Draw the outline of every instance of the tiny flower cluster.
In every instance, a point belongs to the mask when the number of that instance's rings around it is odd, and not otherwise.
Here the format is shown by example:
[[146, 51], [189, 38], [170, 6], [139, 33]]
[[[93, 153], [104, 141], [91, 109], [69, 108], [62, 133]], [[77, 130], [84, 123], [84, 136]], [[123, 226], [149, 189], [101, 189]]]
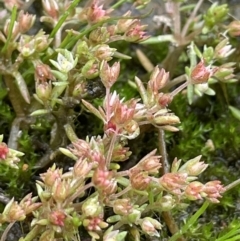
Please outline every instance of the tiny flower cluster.
[[20, 161], [19, 157], [23, 156], [25, 154], [19, 151], [14, 150], [10, 148], [8, 148], [7, 144], [3, 142], [3, 135], [0, 135], [0, 163], [3, 163], [10, 166], [10, 167], [18, 169], [18, 162]]

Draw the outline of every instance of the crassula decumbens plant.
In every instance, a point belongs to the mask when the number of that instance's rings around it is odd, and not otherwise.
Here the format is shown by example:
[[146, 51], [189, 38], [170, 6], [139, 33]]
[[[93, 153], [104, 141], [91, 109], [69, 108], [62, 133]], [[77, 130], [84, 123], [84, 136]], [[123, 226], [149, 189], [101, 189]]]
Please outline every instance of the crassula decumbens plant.
[[[200, 155], [182, 165], [180, 160], [175, 159], [170, 172], [159, 176], [161, 165], [161, 156], [154, 150], [141, 159], [137, 164], [128, 170], [120, 171], [119, 162], [127, 161], [131, 153], [127, 145], [127, 140], [136, 138], [140, 132], [140, 126], [149, 123], [159, 128], [175, 131], [178, 129], [172, 125], [179, 123], [179, 119], [167, 108], [167, 104], [172, 98], [171, 94], [165, 95], [161, 91], [168, 79], [168, 74], [163, 69], [155, 68], [146, 87], [142, 83], [136, 76], [136, 83], [142, 99], [121, 100], [116, 92], [111, 92], [111, 87], [118, 77], [121, 65], [117, 62], [110, 66], [104, 60], [100, 69], [100, 77], [106, 89], [106, 94], [102, 105], [97, 108], [83, 99], [82, 104], [92, 113], [102, 120], [104, 125], [104, 136], [88, 137], [84, 140], [78, 139], [69, 126], [68, 129], [72, 144], [67, 148], [60, 148], [60, 151], [75, 161], [74, 166], [69, 171], [65, 173], [54, 165], [44, 173], [40, 174], [41, 181], [37, 181], [36, 185], [39, 199], [29, 194], [18, 203], [12, 199], [7, 205], [0, 217], [1, 223], [20, 221], [25, 219], [28, 214], [32, 214], [31, 230], [22, 240], [32, 240], [38, 236], [42, 240], [54, 240], [54, 238], [62, 237], [69, 240], [77, 235], [79, 226], [83, 226], [94, 239], [112, 240], [123, 240], [127, 233], [121, 227], [136, 227], [136, 235], [140, 236], [139, 231], [151, 236], [160, 236], [161, 223], [151, 217], [150, 213], [168, 211], [179, 208], [188, 200], [206, 199], [211, 202], [218, 203], [221, 195], [225, 190], [219, 181], [211, 181], [204, 184], [196, 180], [198, 176], [206, 169], [207, 165], [200, 161]], [[11, 158], [11, 153], [6, 144], [1, 142], [1, 160], [8, 163]], [[82, 202], [74, 202], [79, 198], [84, 197], [89, 188], [93, 193]], [[113, 214], [106, 218], [103, 211], [111, 207]]]
[[[0, 224], [10, 223], [3, 236], [3, 240], [9, 229], [15, 222], [25, 220], [28, 215], [31, 219], [28, 232], [19, 240], [23, 241], [38, 240], [81, 240], [79, 229], [85, 229], [93, 240], [124, 240], [130, 230], [135, 240], [139, 240], [143, 235], [160, 237], [163, 221], [157, 219], [153, 214], [158, 213], [169, 217], [168, 227], [172, 234], [177, 233], [178, 229], [169, 227], [176, 225], [170, 217], [169, 211], [186, 208], [188, 201], [205, 200], [216, 204], [227, 189], [217, 180], [204, 183], [198, 181], [198, 177], [208, 166], [198, 156], [181, 165], [181, 160], [175, 159], [169, 171], [165, 165], [166, 157], [163, 151], [155, 149], [142, 158], [132, 167], [126, 170], [121, 170], [121, 163], [129, 161], [131, 151], [128, 145], [128, 140], [134, 140], [140, 135], [142, 125], [152, 125], [158, 131], [178, 131], [176, 125], [180, 123], [179, 119], [168, 107], [174, 96], [187, 87], [191, 101], [194, 91], [198, 93], [212, 92], [208, 87], [208, 82], [211, 77], [232, 79], [232, 64], [219, 67], [212, 66], [216, 59], [225, 57], [230, 48], [228, 42], [224, 39], [214, 48], [205, 47], [202, 54], [193, 43], [189, 44], [190, 52], [190, 67], [186, 69], [185, 82], [171, 92], [163, 91], [170, 81], [169, 74], [163, 68], [155, 67], [146, 85], [136, 76], [135, 84], [140, 96], [127, 100], [120, 97], [117, 91], [113, 91], [112, 87], [121, 73], [120, 62], [109, 63], [114, 57], [127, 58], [108, 44], [121, 40], [132, 42], [141, 42], [148, 38], [144, 30], [146, 26], [141, 25], [140, 20], [132, 16], [129, 11], [122, 17], [114, 18], [110, 16], [112, 10], [104, 10], [98, 1], [94, 1], [82, 9], [77, 7], [78, 1], [68, 1], [42, 0], [44, 15], [40, 20], [51, 25], [53, 31], [48, 35], [41, 30], [34, 35], [25, 34], [34, 24], [35, 16], [16, 10], [24, 3], [18, 0], [14, 7], [7, 0], [6, 5], [12, 12], [5, 24], [0, 36], [2, 45], [0, 70], [4, 81], [9, 90], [9, 99], [16, 113], [15, 126], [11, 131], [8, 144], [4, 143], [1, 136], [0, 151], [0, 161], [15, 168], [23, 153], [13, 150], [17, 148], [16, 128], [20, 129], [22, 123], [29, 125], [34, 124], [38, 116], [46, 116], [53, 125], [48, 153], [39, 163], [41, 167], [43, 161], [53, 160], [60, 152], [76, 162], [66, 173], [54, 164], [44, 173], [40, 174], [40, 180], [36, 182], [37, 196], [27, 195], [18, 202], [12, 198], [0, 215]], [[82, 110], [94, 115], [102, 121], [103, 127], [102, 135], [79, 139], [75, 132], [73, 118], [80, 113], [74, 111], [75, 106], [81, 106]], [[97, 106], [88, 100], [87, 83], [98, 77], [104, 87], [105, 93], [102, 103]], [[84, 24], [84, 28], [79, 31], [68, 29], [67, 35], [63, 37], [65, 26], [73, 24]], [[30, 90], [24, 79], [34, 80], [35, 88]]]

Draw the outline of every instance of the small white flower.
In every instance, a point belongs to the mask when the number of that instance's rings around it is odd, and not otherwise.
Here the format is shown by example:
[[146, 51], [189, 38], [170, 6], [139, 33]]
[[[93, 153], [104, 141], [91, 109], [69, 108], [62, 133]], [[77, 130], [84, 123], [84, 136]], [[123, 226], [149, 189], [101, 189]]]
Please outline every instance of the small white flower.
[[58, 52], [59, 52], [57, 57], [57, 61], [51, 60], [50, 61], [58, 70], [64, 73], [67, 73], [75, 67], [77, 63], [78, 59], [79, 58], [75, 58], [74, 60], [72, 53], [69, 51], [65, 49], [66, 50], [59, 49]]

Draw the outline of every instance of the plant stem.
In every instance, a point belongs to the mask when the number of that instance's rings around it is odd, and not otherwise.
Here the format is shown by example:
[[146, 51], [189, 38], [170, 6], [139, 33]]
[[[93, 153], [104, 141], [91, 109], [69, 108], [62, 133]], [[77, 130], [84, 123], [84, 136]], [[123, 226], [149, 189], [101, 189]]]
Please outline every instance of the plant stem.
[[23, 99], [22, 95], [21, 95], [19, 90], [16, 85], [13, 77], [9, 75], [4, 75], [4, 80], [8, 90], [9, 90], [8, 95], [9, 98], [13, 108], [16, 115], [16, 116], [12, 123], [10, 133], [8, 142], [8, 146], [13, 149], [17, 149], [18, 146], [17, 141], [19, 131], [21, 122], [23, 121], [26, 115], [25, 110], [26, 103], [25, 102]]
[[93, 183], [91, 182], [87, 184], [81, 188], [82, 189], [76, 190], [76, 192], [72, 195], [74, 196], [70, 196], [72, 197], [68, 199], [68, 203], [69, 203], [73, 202], [76, 198], [86, 190], [91, 187], [93, 187]]
[[207, 201], [205, 201], [200, 209], [191, 217], [181, 229], [181, 230], [174, 234], [168, 241], [172, 241], [179, 240], [177, 239], [183, 235], [183, 234], [187, 232], [187, 231], [198, 219], [205, 211], [209, 205], [209, 202]]
[[162, 175], [169, 172], [170, 170], [170, 165], [168, 161], [166, 147], [165, 139], [165, 135], [164, 130], [160, 129], [158, 129], [158, 137], [159, 151], [162, 157], [161, 159], [162, 165]]
[[7, 39], [5, 43], [3, 49], [2, 47], [1, 53], [5, 53], [8, 49], [8, 47], [10, 44], [13, 30], [15, 21], [17, 17], [17, 8], [15, 5], [12, 10], [10, 22], [8, 30], [8, 34]]
[[61, 31], [61, 27], [62, 25], [65, 21], [70, 13], [77, 5], [80, 1], [81, 0], [74, 0], [69, 7], [61, 17], [54, 28], [53, 29], [51, 33], [50, 34], [49, 38], [53, 38], [59, 30], [60, 31]]
[[21, 94], [20, 93], [19, 89], [18, 89], [13, 77], [9, 75], [4, 75], [4, 80], [6, 85], [9, 92], [8, 91], [8, 96], [9, 98], [15, 113], [17, 117], [24, 117], [25, 115], [25, 107], [26, 105]]
[[111, 9], [116, 9], [125, 2], [128, 0], [120, 0], [118, 1], [112, 6], [111, 5]]
[[172, 2], [173, 6], [173, 13], [174, 11], [173, 21], [174, 35], [178, 37], [180, 37], [181, 25], [180, 7], [180, 3], [176, 2]]
[[183, 38], [186, 36], [188, 30], [191, 23], [194, 22], [194, 19], [197, 13], [197, 12], [202, 4], [203, 2], [203, 0], [199, 0], [191, 14], [184, 26], [181, 34]]
[[7, 237], [7, 235], [10, 230], [15, 223], [17, 221], [11, 223], [10, 222], [4, 231], [1, 237], [0, 241], [5, 241]]
[[20, 126], [21, 124], [24, 120], [24, 118], [22, 117], [16, 117], [13, 121], [11, 125], [11, 128], [8, 141], [8, 147], [14, 149], [15, 151], [18, 147], [18, 139], [20, 130]]
[[169, 49], [168, 55], [166, 57], [162, 62], [161, 65], [165, 70], [170, 72], [170, 77], [174, 76], [174, 71], [176, 68], [174, 67], [176, 67], [179, 60], [179, 58], [185, 48], [185, 46], [177, 46], [179, 47], [170, 46]]
[[[162, 211], [162, 215], [164, 220], [167, 225], [168, 228], [172, 235], [173, 234], [175, 234], [171, 237], [173, 237], [180, 232], [181, 234], [181, 229], [179, 232], [179, 229], [170, 211], [164, 211], [163, 213]], [[184, 241], [186, 240], [182, 237], [181, 236], [183, 235], [178, 235], [176, 239], [173, 240]]]
[[116, 132], [114, 132], [114, 133], [111, 140], [109, 148], [107, 153], [106, 164], [107, 169], [109, 169], [111, 161], [113, 151], [115, 142], [116, 142], [117, 136]]
[[226, 191], [225, 189], [225, 192], [228, 191], [236, 186], [240, 184], [240, 179], [238, 179], [236, 180], [225, 187]]
[[179, 84], [185, 81], [186, 81], [186, 74], [182, 74], [184, 75], [181, 75], [168, 82], [166, 86], [165, 85], [164, 89], [168, 89], [167, 90], [173, 87], [174, 86]]
[[111, 106], [110, 105], [110, 88], [106, 88], [106, 122], [108, 123], [110, 119], [110, 110]]
[[121, 171], [116, 173], [116, 177], [124, 176], [128, 176], [129, 174], [129, 170], [124, 170], [126, 171]]
[[[161, 159], [162, 161], [162, 175], [169, 172], [170, 170], [170, 166], [167, 157], [166, 145], [165, 140], [165, 135], [164, 130], [158, 129], [158, 136], [159, 150], [162, 157]], [[163, 211], [162, 214], [164, 220], [171, 233], [174, 234], [180, 231], [173, 217], [172, 216], [170, 211]], [[178, 241], [184, 241], [184, 239], [180, 237], [179, 236]]]
[[172, 91], [170, 95], [171, 95], [172, 98], [180, 92], [185, 88], [188, 86], [188, 82], [187, 81]]
[[130, 185], [118, 193], [116, 194], [111, 195], [110, 198], [111, 199], [115, 200], [116, 199], [123, 195], [132, 189], [131, 185]]

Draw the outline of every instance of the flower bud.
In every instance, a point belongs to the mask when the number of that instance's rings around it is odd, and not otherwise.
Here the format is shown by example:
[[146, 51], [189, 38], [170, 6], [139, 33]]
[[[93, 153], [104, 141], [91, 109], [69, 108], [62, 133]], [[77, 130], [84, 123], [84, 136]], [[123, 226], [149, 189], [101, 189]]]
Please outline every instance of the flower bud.
[[234, 67], [235, 63], [231, 62], [229, 62], [227, 63], [222, 65], [218, 67], [217, 71], [214, 74], [214, 78], [215, 76], [218, 80], [228, 83], [236, 82], [237, 80], [235, 75], [234, 74]]
[[55, 78], [51, 72], [51, 70], [49, 66], [45, 64], [37, 64], [35, 68], [35, 80], [38, 82], [46, 82], [48, 80], [55, 80]]
[[181, 158], [179, 161], [177, 158], [174, 158], [171, 169], [171, 173], [175, 173], [178, 172], [181, 162]]
[[47, 48], [51, 42], [52, 40], [53, 39], [49, 39], [49, 35], [45, 35], [45, 31], [44, 33], [41, 29], [34, 38], [35, 40], [36, 48], [36, 52], [40, 53], [47, 49]]
[[191, 83], [194, 84], [200, 84], [207, 83], [209, 79], [217, 70], [217, 68], [210, 69], [210, 66], [205, 66], [204, 60], [201, 60], [194, 68], [192, 71], [191, 76]]
[[35, 40], [34, 38], [27, 35], [21, 35], [21, 37], [17, 47], [19, 52], [25, 57], [29, 57], [30, 56], [34, 53], [36, 49], [34, 48], [36, 47]]
[[211, 152], [215, 151], [215, 146], [213, 141], [211, 140], [213, 139], [208, 139], [205, 144], [204, 149], [205, 149]]
[[[129, 27], [139, 20], [135, 19], [121, 19], [119, 20], [118, 21], [116, 26], [117, 28], [117, 32], [120, 33], [125, 33], [128, 29], [129, 31]], [[124, 17], [130, 17], [131, 13], [131, 11], [126, 12], [123, 16]]]
[[147, 26], [148, 25], [140, 25], [140, 20], [136, 20], [138, 21], [133, 22], [126, 33], [125, 34], [125, 40], [131, 42], [140, 42], [145, 40], [150, 37], [148, 36], [146, 36], [146, 32], [142, 30], [145, 30]]
[[209, 69], [210, 68], [205, 67], [204, 61], [203, 60], [199, 62], [192, 71], [191, 76], [191, 80], [193, 84], [195, 84], [206, 83], [210, 77], [211, 73]]
[[235, 50], [236, 49], [232, 49], [232, 47], [229, 43], [228, 45], [229, 40], [227, 39], [222, 40], [215, 48], [214, 55], [215, 58], [220, 59], [225, 58], [231, 55]]
[[90, 55], [90, 50], [86, 41], [82, 41], [78, 43], [76, 50], [76, 56], [78, 56], [79, 61], [82, 63], [88, 62], [86, 61], [89, 59]]
[[129, 219], [127, 220], [131, 223], [135, 223], [134, 224], [138, 223], [139, 220], [141, 216], [141, 211], [137, 210], [138, 209], [133, 209], [133, 211], [129, 214], [127, 218]]
[[89, 157], [89, 156], [91, 149], [89, 143], [83, 140], [79, 139], [77, 140], [76, 141], [72, 143], [74, 148], [69, 148], [72, 153], [76, 156], [80, 158]]
[[106, 88], [111, 88], [114, 83], [116, 82], [119, 75], [120, 69], [120, 64], [119, 62], [115, 62], [111, 68], [106, 61], [103, 61], [101, 66], [100, 73], [100, 77], [103, 84]]
[[69, 51], [65, 49], [58, 49], [57, 51], [59, 52], [57, 57], [57, 61], [51, 60], [50, 58], [50, 62], [61, 72], [66, 74], [76, 66], [78, 59], [79, 58], [75, 58], [74, 60], [72, 52]]
[[2, 162], [7, 165], [13, 168], [19, 169], [18, 168], [17, 163], [21, 160], [17, 157], [19, 157], [24, 155], [24, 153], [11, 149], [8, 148], [6, 144], [2, 142], [3, 138], [3, 135], [0, 135], [0, 162]]
[[187, 177], [188, 177], [187, 173], [166, 173], [160, 178], [159, 179], [159, 183], [163, 188], [171, 193], [178, 195], [182, 194], [181, 193], [181, 190], [185, 188], [187, 184]]
[[158, 100], [158, 104], [163, 108], [167, 107], [172, 101], [173, 97], [171, 94], [168, 93], [164, 94], [166, 93], [161, 93], [157, 96], [159, 97]]
[[163, 211], [169, 211], [173, 209], [176, 205], [176, 202], [172, 195], [168, 194], [163, 196], [158, 200], [158, 205], [162, 212]]
[[52, 91], [52, 86], [51, 82], [46, 82], [42, 83], [36, 83], [36, 93], [38, 98], [44, 102], [48, 100], [50, 98]]
[[108, 170], [103, 170], [99, 168], [97, 168], [94, 172], [92, 179], [92, 181], [96, 187], [100, 189], [106, 194], [111, 194], [115, 192], [117, 188], [117, 184], [115, 179], [113, 177], [113, 172], [107, 171]]
[[91, 41], [91, 43], [95, 45], [100, 44], [106, 43], [109, 39], [110, 34], [108, 32], [106, 27], [100, 27], [92, 31], [89, 35], [89, 41]]
[[89, 217], [94, 217], [98, 216], [98, 215], [103, 213], [103, 209], [98, 199], [98, 196], [94, 196], [96, 197], [91, 197], [89, 198], [83, 203], [82, 208], [82, 212], [84, 216]]
[[[131, 120], [133, 120], [134, 110], [135, 112], [136, 101], [132, 99], [132, 100], [129, 101], [124, 103], [121, 103], [121, 101], [115, 103], [115, 107], [114, 105], [113, 108], [114, 114], [111, 120], [117, 125], [119, 126], [123, 125], [127, 128], [124, 129], [129, 129], [130, 132], [133, 132], [131, 131], [132, 127], [131, 126], [136, 124]], [[127, 127], [127, 124], [129, 124], [131, 125]]]
[[188, 175], [193, 176], [197, 176], [203, 172], [208, 166], [208, 164], [203, 163], [205, 162], [200, 162], [201, 156], [202, 155], [198, 156], [186, 162], [179, 170], [179, 172], [186, 172]]
[[[11, 38], [12, 40], [16, 38], [17, 38], [18, 34], [19, 36], [20, 30], [19, 23], [15, 21], [14, 24], [13, 28], [11, 32], [12, 33]], [[5, 23], [3, 31], [6, 37], [9, 35], [10, 19], [8, 19]]]
[[83, 226], [87, 228], [87, 230], [92, 231], [100, 231], [105, 228], [109, 226], [108, 225], [106, 222], [102, 221], [103, 220], [99, 217], [91, 217], [93, 218], [84, 219], [83, 224]]
[[117, 32], [117, 26], [115, 25], [109, 25], [108, 27], [107, 25], [107, 30], [111, 37], [112, 36], [116, 36]]
[[146, 217], [140, 221], [140, 224], [143, 231], [150, 236], [153, 236], [160, 237], [159, 231], [158, 233], [156, 229], [161, 229], [162, 227], [162, 226], [158, 221], [154, 219], [149, 217]]
[[17, 7], [15, 8], [19, 9], [23, 6], [24, 2], [21, 0], [5, 0], [3, 1], [5, 6], [8, 10], [12, 11], [13, 7]]
[[37, 199], [37, 197], [33, 198], [32, 199], [32, 194], [30, 193], [21, 200], [20, 205], [23, 209], [26, 215], [33, 212], [34, 211], [39, 208], [42, 204], [43, 203], [35, 203]]
[[228, 26], [228, 32], [231, 37], [235, 37], [240, 35], [240, 22], [239, 20], [235, 20], [231, 22]]
[[42, 3], [45, 13], [49, 16], [56, 20], [58, 19], [59, 15], [59, 9], [58, 2], [55, 0], [42, 0]]
[[52, 211], [49, 215], [49, 218], [48, 218], [51, 223], [57, 226], [63, 227], [64, 226], [64, 222], [66, 218], [66, 214], [61, 210], [54, 210], [56, 211]]
[[97, 47], [93, 49], [94, 53], [94, 56], [100, 61], [104, 60], [107, 61], [111, 60], [116, 50], [117, 49], [111, 48], [107, 45], [103, 44], [102, 45], [96, 46]]
[[150, 157], [149, 159], [145, 160], [143, 164], [142, 163], [143, 170], [147, 171], [150, 174], [154, 174], [158, 173], [161, 166], [161, 163], [158, 162], [160, 161], [158, 156], [154, 156], [156, 157]]
[[130, 170], [130, 174], [129, 176], [131, 184], [134, 189], [141, 190], [145, 190], [147, 189], [149, 185], [151, 180], [147, 172], [142, 171], [136, 168], [134, 168]]
[[133, 205], [132, 205], [130, 200], [126, 198], [124, 199], [118, 199], [114, 201], [113, 206], [114, 213], [118, 214], [122, 216], [125, 216], [131, 213], [133, 209]]
[[81, 82], [81, 83], [76, 84], [74, 87], [72, 94], [73, 97], [80, 98], [83, 96], [87, 95], [86, 83], [85, 82]]
[[161, 167], [160, 158], [162, 156], [155, 156], [156, 150], [155, 150], [151, 152], [146, 156], [138, 163], [138, 167], [147, 172], [150, 174], [155, 174], [159, 172], [159, 168]]
[[75, 211], [72, 215], [72, 222], [75, 227], [78, 227], [82, 224], [81, 215], [80, 215], [76, 212]]
[[11, 200], [6, 206], [3, 212], [1, 216], [0, 214], [0, 222], [11, 222], [20, 221], [24, 220], [26, 216], [25, 212], [21, 206], [13, 199], [11, 199]]
[[219, 203], [219, 202], [218, 198], [222, 198], [221, 193], [224, 193], [226, 189], [222, 186], [220, 181], [216, 180], [215, 181], [211, 181], [206, 183], [203, 188], [201, 195], [206, 198], [210, 201], [214, 203]]
[[66, 200], [66, 199], [68, 196], [70, 192], [70, 185], [68, 181], [66, 180], [61, 180], [59, 177], [55, 182], [52, 188], [52, 195], [55, 201], [61, 203]]
[[7, 156], [9, 152], [8, 146], [3, 142], [1, 142], [0, 145], [0, 159], [6, 159]]
[[92, 79], [97, 77], [99, 74], [98, 65], [94, 59], [90, 60], [82, 67], [82, 68], [81, 72], [84, 77], [88, 79]]
[[43, 181], [47, 186], [52, 187], [54, 184], [56, 180], [60, 178], [61, 180], [62, 173], [62, 169], [58, 169], [58, 167], [56, 170], [56, 165], [53, 165], [52, 167], [48, 169], [46, 173], [40, 174], [40, 176]]
[[79, 17], [82, 18], [92, 24], [96, 23], [100, 21], [108, 18], [107, 13], [111, 12], [109, 11], [103, 10], [103, 5], [98, 6], [99, 2], [99, 0], [93, 0], [91, 6], [83, 10]]
[[23, 33], [27, 32], [33, 25], [35, 21], [36, 17], [37, 16], [26, 13], [24, 14], [25, 13], [21, 10], [19, 13], [18, 19], [20, 32]]
[[169, 72], [166, 73], [164, 69], [161, 69], [160, 71], [159, 67], [155, 67], [150, 77], [150, 79], [148, 83], [148, 91], [152, 90], [151, 91], [154, 95], [158, 94], [158, 91], [163, 88], [166, 84], [169, 78]]
[[119, 143], [118, 142], [114, 148], [112, 156], [112, 161], [117, 162], [122, 162], [128, 159], [132, 152], [130, 150], [129, 152], [129, 147], [125, 147], [121, 144]]
[[82, 158], [78, 159], [73, 168], [73, 175], [76, 177], [81, 177], [85, 178], [90, 171], [91, 170], [91, 166], [87, 161], [87, 159], [80, 159]]
[[193, 200], [202, 199], [201, 193], [203, 190], [204, 185], [200, 182], [196, 181], [189, 183], [188, 185], [185, 190], [185, 192], [184, 190], [186, 196], [189, 200]]
[[218, 5], [218, 4], [216, 1], [207, 11], [204, 15], [204, 22], [205, 28], [204, 26], [203, 33], [205, 34], [215, 26], [222, 22], [228, 17], [229, 9], [227, 4]]

